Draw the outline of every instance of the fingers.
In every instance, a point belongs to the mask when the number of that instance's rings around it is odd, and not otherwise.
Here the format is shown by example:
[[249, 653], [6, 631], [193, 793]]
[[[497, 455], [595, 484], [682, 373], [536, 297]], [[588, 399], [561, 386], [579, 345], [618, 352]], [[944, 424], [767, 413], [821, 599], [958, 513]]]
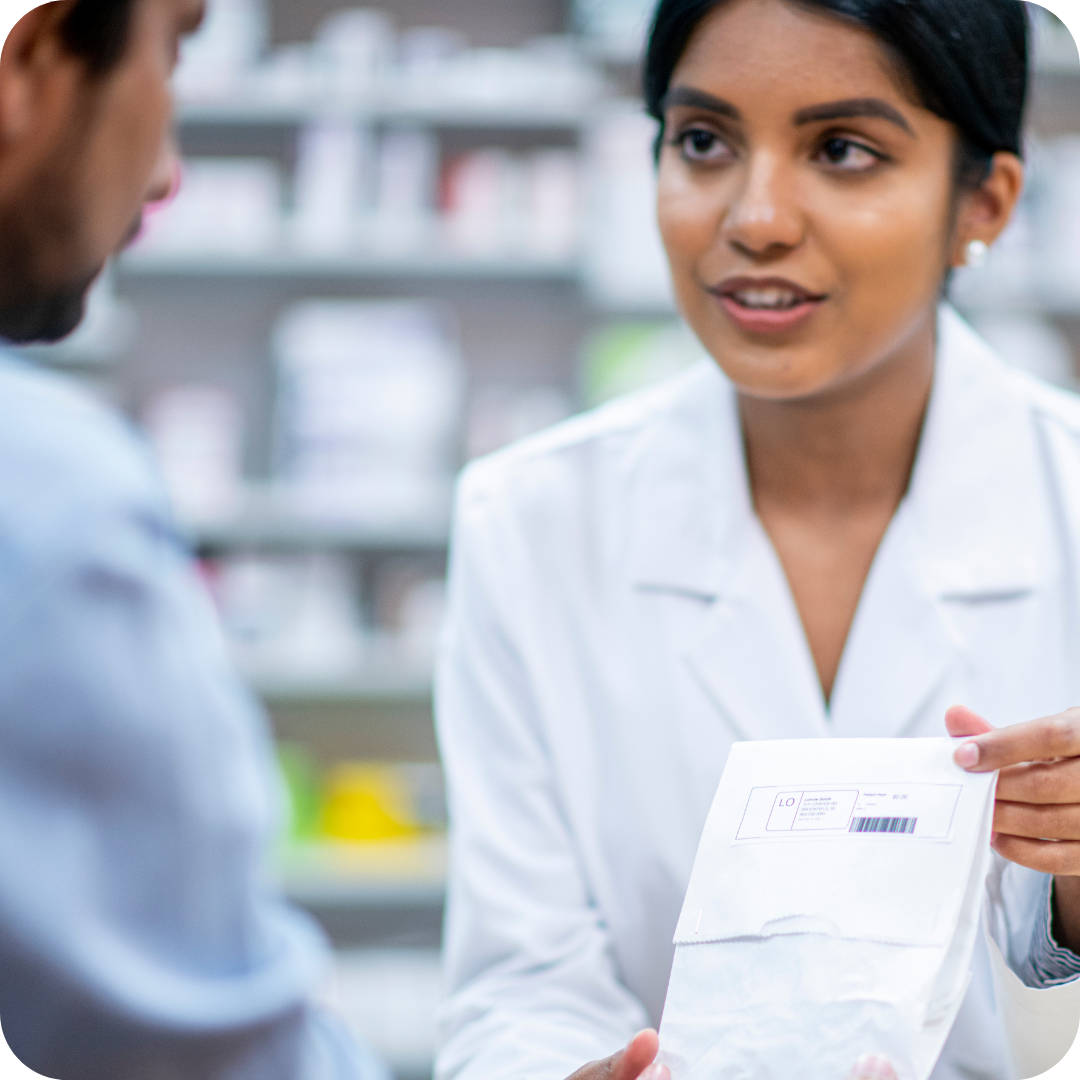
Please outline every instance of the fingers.
[[946, 712], [945, 721], [947, 730], [952, 737], [964, 737], [985, 734], [994, 730], [993, 726], [980, 716], [964, 706], [954, 706]]
[[611, 1080], [654, 1080], [653, 1077], [642, 1077], [643, 1072], [654, 1062], [659, 1049], [659, 1041], [656, 1032], [652, 1030], [645, 1030], [637, 1034], [620, 1055], [616, 1055], [617, 1061], [611, 1073]]
[[957, 763], [972, 772], [984, 773], [1027, 762], [1046, 762], [1080, 755], [1080, 709], [1071, 709], [1064, 713], [1007, 728], [998, 729], [964, 742], [954, 755]]
[[859, 1060], [849, 1077], [848, 1080], [898, 1080], [897, 1074], [888, 1060], [878, 1055], [867, 1055]]
[[659, 1066], [650, 1069], [659, 1049], [658, 1035], [652, 1029], [639, 1032], [622, 1051], [606, 1059], [588, 1064], [573, 1074], [568, 1080], [670, 1080], [668, 1069]]
[[654, 1063], [641, 1074], [640, 1080], [671, 1080], [671, 1074], [669, 1069], [665, 1066]]
[[994, 832], [1001, 835], [1033, 839], [1080, 841], [1080, 805], [1034, 805], [1000, 800], [996, 802], [993, 828]]
[[1080, 797], [1080, 757], [1053, 763], [1032, 763], [1014, 766], [1001, 770], [996, 791], [998, 799], [1017, 803], [1042, 804], [1071, 803]]
[[1018, 864], [1043, 873], [1058, 875], [1073, 875], [1080, 872], [1080, 843], [1068, 841], [1039, 840], [998, 834], [993, 841], [994, 850], [1007, 859]]

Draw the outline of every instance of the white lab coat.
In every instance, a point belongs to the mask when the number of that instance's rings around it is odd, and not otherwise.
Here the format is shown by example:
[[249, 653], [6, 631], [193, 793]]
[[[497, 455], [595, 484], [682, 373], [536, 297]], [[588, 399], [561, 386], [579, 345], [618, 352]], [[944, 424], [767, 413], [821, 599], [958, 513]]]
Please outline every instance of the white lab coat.
[[[469, 467], [460, 485], [452, 559], [450, 613], [438, 678], [437, 719], [449, 784], [452, 840], [446, 951], [448, 998], [441, 1020], [440, 1080], [559, 1080], [589, 1060], [608, 1055], [639, 1028], [659, 1023], [673, 953], [672, 936], [707, 811], [733, 740], [768, 738], [942, 736], [946, 707], [963, 702], [1002, 726], [1057, 712], [1080, 701], [1080, 401], [1006, 368], [950, 308], [942, 308], [934, 391], [909, 492], [888, 530], [866, 584], [827, 709], [784, 573], [751, 507], [734, 392], [715, 364], [706, 360], [676, 381], [584, 416]], [[1013, 1075], [990, 973], [989, 949], [980, 941], [973, 982], [933, 1080], [1005, 1080]], [[990, 925], [1013, 970], [1031, 982], [1029, 955], [1035, 925], [1046, 920], [1046, 878], [997, 858], [987, 902]]]

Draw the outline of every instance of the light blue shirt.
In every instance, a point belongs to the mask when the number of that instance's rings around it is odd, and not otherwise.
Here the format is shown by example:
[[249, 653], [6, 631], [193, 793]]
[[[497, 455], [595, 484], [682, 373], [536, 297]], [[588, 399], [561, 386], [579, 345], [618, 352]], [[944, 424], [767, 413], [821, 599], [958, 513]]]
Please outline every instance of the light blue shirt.
[[1045, 888], [1045, 898], [1040, 909], [1040, 916], [1035, 926], [1028, 965], [1022, 974], [1027, 985], [1043, 988], [1061, 985], [1080, 976], [1080, 957], [1058, 943], [1053, 936], [1053, 910], [1052, 906], [1053, 888], [1053, 877], [1047, 876]]
[[272, 746], [262, 716], [230, 670], [213, 614], [141, 443], [122, 422], [57, 378], [0, 357], [0, 1017], [9, 1045], [27, 1065], [46, 1076], [87, 1080], [382, 1080], [386, 1072], [309, 998], [327, 963], [324, 940], [310, 921], [284, 903], [267, 877], [266, 858], [277, 829], [278, 793]]

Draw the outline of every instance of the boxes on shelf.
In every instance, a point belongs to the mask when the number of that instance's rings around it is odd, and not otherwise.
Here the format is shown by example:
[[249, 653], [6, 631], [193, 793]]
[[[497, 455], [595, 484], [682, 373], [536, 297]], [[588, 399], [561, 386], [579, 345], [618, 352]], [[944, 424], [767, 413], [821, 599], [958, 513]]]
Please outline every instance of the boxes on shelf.
[[581, 105], [602, 93], [606, 82], [568, 36], [550, 36], [528, 41], [516, 48], [472, 47], [466, 34], [450, 26], [397, 27], [390, 13], [376, 8], [347, 8], [329, 15], [316, 27], [311, 41], [268, 48], [268, 28], [264, 0], [222, 0], [204, 30], [187, 49], [176, 80], [181, 101], [202, 105], [236, 99], [284, 104], [379, 106], [416, 111], [459, 107], [496, 113], [509, 107], [535, 108], [538, 100], [569, 108]]
[[446, 824], [445, 796], [441, 772], [436, 765], [391, 763], [374, 761], [339, 761], [327, 767], [321, 766], [304, 747], [286, 742], [279, 747], [279, 761], [288, 796], [289, 814], [287, 835], [291, 844], [310, 847], [314, 845], [382, 845], [412, 840], [420, 841], [443, 834]]
[[460, 154], [446, 161], [443, 173], [440, 213], [444, 221], [448, 249], [465, 254], [532, 254], [552, 258], [571, 258], [578, 252], [582, 213], [579, 156], [576, 150], [552, 148], [523, 154], [495, 147]]
[[273, 350], [277, 366], [278, 388], [275, 424], [275, 478], [296, 503], [340, 517], [345, 508], [358, 520], [392, 527], [445, 514], [456, 465], [464, 378], [451, 317], [443, 306], [419, 301], [383, 302], [309, 301], [285, 311], [275, 329]]
[[151, 398], [143, 412], [142, 421], [176, 510], [182, 518], [227, 512], [235, 505], [241, 486], [243, 446], [243, 420], [239, 403], [231, 393], [221, 387], [202, 384], [177, 384], [164, 389]]
[[348, 559], [339, 552], [297, 552], [288, 554], [234, 553], [205, 563], [212, 591], [220, 609], [223, 625], [235, 662], [253, 684], [268, 675], [296, 680], [327, 681], [345, 678], [365, 666], [370, 638], [364, 624], [360, 581]]
[[216, 0], [208, 8], [206, 19], [199, 33], [184, 45], [176, 83], [178, 93], [186, 100], [220, 100], [231, 96], [244, 86], [251, 72], [264, 55], [270, 37], [270, 15], [266, 0]]
[[651, 147], [657, 133], [655, 123], [643, 114], [639, 106], [632, 103], [599, 109], [587, 135], [587, 227], [584, 235], [586, 291], [599, 306], [620, 309], [675, 310], [667, 263], [656, 220], [656, 179]]
[[370, 127], [339, 118], [327, 118], [307, 125], [300, 133], [293, 196], [293, 208], [289, 241], [295, 249], [305, 252], [348, 252], [363, 238], [356, 234], [356, 225], [372, 208], [375, 199], [373, 187], [374, 163], [378, 150], [374, 133]]
[[182, 178], [176, 196], [168, 206], [153, 214], [137, 247], [140, 252], [194, 253], [200, 255], [249, 255], [272, 254], [280, 247], [284, 199], [283, 181], [277, 164], [273, 160], [255, 157], [189, 158], [183, 166]]

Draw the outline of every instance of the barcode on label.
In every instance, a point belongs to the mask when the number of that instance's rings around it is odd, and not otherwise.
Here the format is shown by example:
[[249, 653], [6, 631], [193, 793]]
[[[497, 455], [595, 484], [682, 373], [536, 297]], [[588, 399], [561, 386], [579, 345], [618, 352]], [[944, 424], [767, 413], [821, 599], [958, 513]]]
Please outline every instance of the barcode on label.
[[892, 817], [857, 817], [851, 823], [849, 832], [858, 833], [914, 834], [918, 818]]

